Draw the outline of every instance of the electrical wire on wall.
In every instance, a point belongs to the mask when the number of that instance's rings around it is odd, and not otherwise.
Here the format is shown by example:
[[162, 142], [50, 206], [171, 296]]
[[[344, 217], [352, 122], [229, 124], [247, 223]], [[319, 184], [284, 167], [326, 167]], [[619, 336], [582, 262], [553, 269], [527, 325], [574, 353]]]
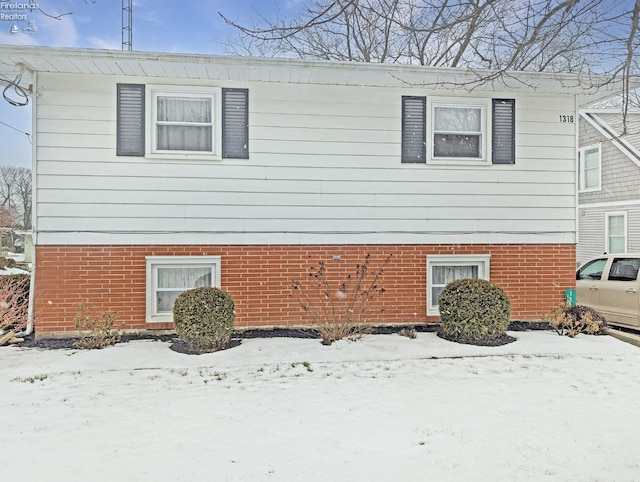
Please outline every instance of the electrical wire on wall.
[[[19, 84], [22, 78], [22, 74], [18, 74], [13, 81], [2, 76], [0, 76], [0, 80], [7, 83], [4, 89], [2, 94], [4, 99], [10, 104], [18, 107], [27, 106], [29, 103], [28, 92], [22, 87]], [[10, 93], [13, 89], [14, 96], [10, 96]]]

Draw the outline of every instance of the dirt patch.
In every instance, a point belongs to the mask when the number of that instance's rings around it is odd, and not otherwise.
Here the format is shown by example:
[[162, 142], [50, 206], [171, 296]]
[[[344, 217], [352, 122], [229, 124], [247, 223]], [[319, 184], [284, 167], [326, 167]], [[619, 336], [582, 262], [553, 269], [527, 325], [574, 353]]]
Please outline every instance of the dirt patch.
[[[281, 337], [288, 338], [321, 339], [319, 333], [312, 329], [297, 329], [275, 328], [273, 329], [258, 329], [238, 330], [234, 331], [231, 341], [225, 349], [231, 348], [242, 343], [242, 339], [261, 338], [272, 338]], [[167, 342], [171, 343], [170, 349], [178, 352], [193, 354], [189, 349], [187, 344], [179, 338], [177, 334], [170, 334], [156, 335], [147, 333], [145, 334], [124, 334], [119, 343], [125, 343], [137, 340], [149, 340]], [[52, 349], [75, 349], [74, 343], [78, 340], [73, 338], [47, 339], [35, 340], [35, 334], [30, 334], [20, 346], [33, 348]], [[395, 334], [404, 329], [412, 329], [418, 332], [436, 332], [441, 338], [446, 339], [440, 332], [440, 325], [435, 323], [420, 325], [382, 326], [375, 326], [370, 329], [370, 334]], [[509, 331], [551, 330], [547, 322], [512, 321], [509, 326]], [[516, 341], [513, 337], [506, 335], [494, 340], [489, 340], [485, 343], [473, 343], [483, 346], [498, 346]], [[448, 340], [465, 344], [462, 340]]]

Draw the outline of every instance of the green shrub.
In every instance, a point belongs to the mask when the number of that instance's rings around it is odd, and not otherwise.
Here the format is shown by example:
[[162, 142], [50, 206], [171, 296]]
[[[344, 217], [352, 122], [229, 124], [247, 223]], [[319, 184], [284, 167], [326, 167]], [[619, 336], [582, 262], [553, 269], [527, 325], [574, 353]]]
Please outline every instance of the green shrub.
[[75, 348], [86, 349], [100, 349], [111, 346], [120, 341], [121, 337], [120, 327], [114, 328], [117, 313], [108, 311], [100, 312], [86, 303], [79, 303], [79, 310], [74, 318], [74, 323], [75, 327], [80, 333], [80, 338], [74, 344]]
[[542, 315], [542, 318], [560, 335], [565, 335], [571, 337], [576, 337], [579, 333], [594, 334], [602, 334], [607, 326], [606, 320], [602, 315], [592, 308], [581, 305], [571, 306], [567, 303], [563, 303], [557, 307], [549, 314]]
[[223, 348], [229, 343], [233, 329], [235, 318], [235, 306], [233, 298], [226, 292], [214, 287], [202, 287], [185, 291], [179, 295], [175, 301], [173, 312], [175, 329], [178, 334], [189, 346], [192, 351], [200, 353], [212, 352]]
[[444, 338], [464, 343], [478, 344], [492, 341], [504, 335], [508, 329], [510, 318], [510, 302], [504, 291], [494, 284], [482, 279], [460, 279], [447, 284], [440, 294], [438, 301]]

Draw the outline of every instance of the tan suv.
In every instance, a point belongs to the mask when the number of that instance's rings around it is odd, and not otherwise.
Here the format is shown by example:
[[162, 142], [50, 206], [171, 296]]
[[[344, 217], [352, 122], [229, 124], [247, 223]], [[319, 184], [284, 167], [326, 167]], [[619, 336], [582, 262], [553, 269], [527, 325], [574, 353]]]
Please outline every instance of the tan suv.
[[586, 263], [577, 270], [576, 277], [576, 303], [592, 307], [598, 311], [612, 324], [636, 328], [640, 327], [640, 283], [638, 279], [638, 273], [640, 266], [640, 254], [636, 253], [630, 254], [605, 254]]

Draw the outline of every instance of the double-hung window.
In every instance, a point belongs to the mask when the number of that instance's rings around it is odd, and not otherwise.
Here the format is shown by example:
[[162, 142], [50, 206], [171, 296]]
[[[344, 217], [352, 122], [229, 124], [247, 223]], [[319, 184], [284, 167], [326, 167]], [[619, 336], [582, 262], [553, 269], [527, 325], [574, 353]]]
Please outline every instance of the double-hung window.
[[159, 92], [153, 92], [153, 152], [199, 152], [214, 153], [213, 109], [214, 103], [214, 96], [197, 94], [191, 95], [181, 94], [177, 95]]
[[249, 101], [248, 90], [234, 88], [161, 86], [138, 84], [117, 84], [117, 156], [141, 156], [177, 158], [186, 157], [209, 159], [234, 158], [246, 160], [249, 156]]
[[484, 132], [486, 131], [485, 120], [485, 107], [481, 105], [450, 105], [433, 103], [432, 108], [432, 131], [431, 135], [432, 147], [432, 159], [437, 160], [455, 159], [480, 160], [484, 157]]
[[429, 255], [427, 258], [427, 273], [428, 277], [427, 290], [427, 315], [439, 315], [438, 299], [444, 287], [449, 283], [455, 280], [468, 278], [483, 279], [489, 280], [490, 266], [490, 255]]
[[627, 251], [627, 217], [626, 212], [613, 212], [609, 213], [606, 213], [606, 253], [623, 253]]
[[600, 190], [601, 182], [601, 150], [600, 145], [596, 146], [581, 148], [579, 152], [579, 191], [595, 191]]
[[176, 299], [181, 293], [189, 289], [200, 287], [220, 287], [220, 257], [214, 256], [151, 256], [146, 258], [147, 302], [147, 321], [171, 321], [173, 317], [173, 306]]

